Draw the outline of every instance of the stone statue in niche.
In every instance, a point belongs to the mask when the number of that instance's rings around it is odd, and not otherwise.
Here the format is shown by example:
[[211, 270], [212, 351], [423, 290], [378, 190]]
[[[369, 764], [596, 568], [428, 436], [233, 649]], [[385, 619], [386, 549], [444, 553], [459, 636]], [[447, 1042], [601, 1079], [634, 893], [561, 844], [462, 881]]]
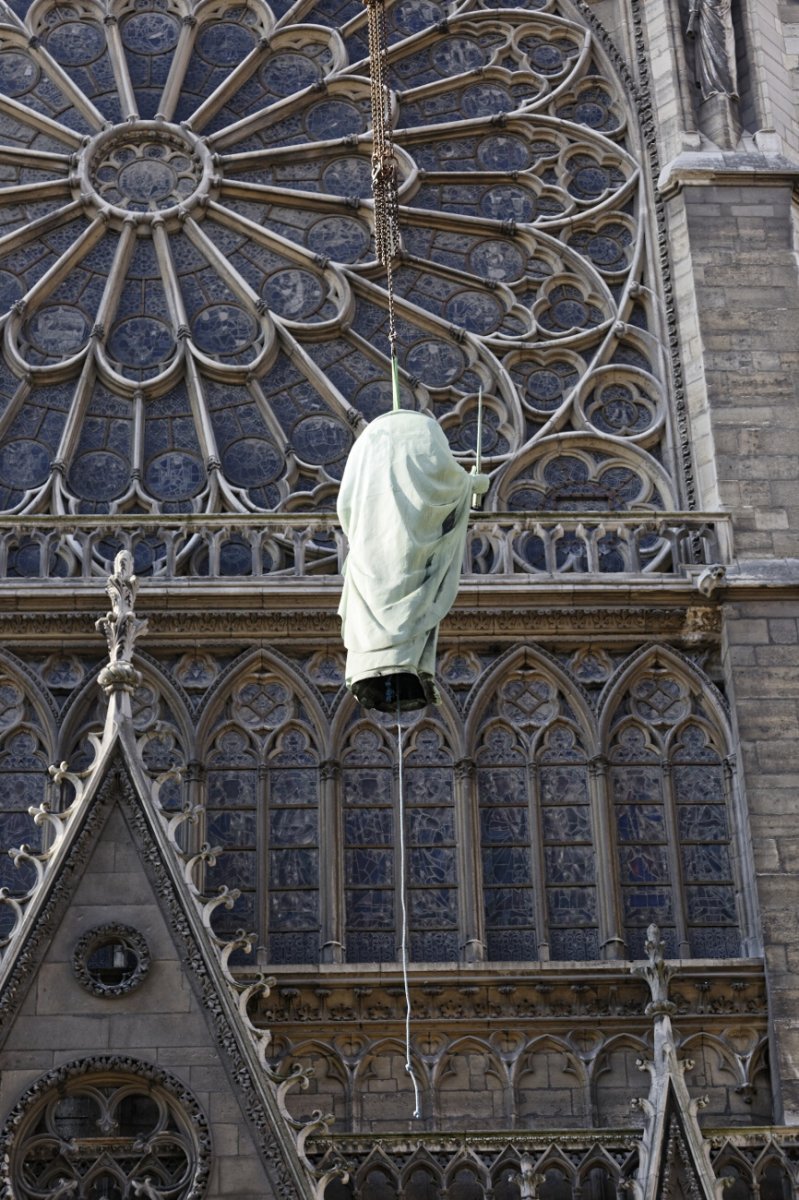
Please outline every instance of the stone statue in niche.
[[719, 95], [738, 100], [735, 41], [732, 19], [732, 0], [690, 0], [686, 37], [693, 42], [695, 59], [695, 79], [703, 101]]
[[438, 626], [452, 606], [457, 592], [472, 496], [487, 491], [489, 477], [466, 472], [454, 458], [445, 435], [436, 421], [416, 411], [402, 410], [386, 413], [371, 422], [355, 443], [348, 458], [339, 492], [338, 515], [350, 543], [341, 602], [342, 634], [347, 651], [346, 684], [364, 707], [388, 711], [416, 709], [439, 701], [434, 679]]
[[692, 65], [695, 84], [694, 96], [699, 130], [722, 149], [734, 149], [742, 135], [738, 109], [738, 87], [735, 38], [732, 13], [733, 0], [683, 0], [683, 12], [687, 14], [686, 34], [689, 61]]

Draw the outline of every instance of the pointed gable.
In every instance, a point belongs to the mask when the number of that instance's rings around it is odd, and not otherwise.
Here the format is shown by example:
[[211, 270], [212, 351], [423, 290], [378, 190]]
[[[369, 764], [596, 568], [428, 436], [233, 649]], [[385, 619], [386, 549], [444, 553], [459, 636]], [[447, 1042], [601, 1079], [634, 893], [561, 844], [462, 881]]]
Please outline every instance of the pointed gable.
[[[139, 1069], [173, 1081], [197, 1100], [192, 1122], [207, 1120], [212, 1150], [207, 1197], [235, 1196], [240, 1200], [303, 1195], [300, 1163], [287, 1161], [287, 1131], [275, 1131], [273, 1116], [265, 1111], [259, 1087], [241, 1044], [243, 1035], [232, 1027], [226, 1001], [192, 929], [185, 901], [165, 860], [120, 753], [116, 753], [82, 820], [73, 823], [58, 876], [45, 881], [37, 920], [9, 970], [0, 1065], [0, 1105], [4, 1117], [11, 1109], [15, 1127], [24, 1116], [27, 1089], [38, 1097], [49, 1084], [62, 1087], [69, 1075], [63, 1064], [80, 1064], [81, 1071], [101, 1069], [136, 1074]], [[146, 977], [135, 990], [105, 997], [92, 994], [76, 977], [73, 965], [76, 945], [94, 928], [116, 926], [135, 930], [145, 940], [151, 961]], [[13, 1128], [4, 1134], [14, 1157]]]

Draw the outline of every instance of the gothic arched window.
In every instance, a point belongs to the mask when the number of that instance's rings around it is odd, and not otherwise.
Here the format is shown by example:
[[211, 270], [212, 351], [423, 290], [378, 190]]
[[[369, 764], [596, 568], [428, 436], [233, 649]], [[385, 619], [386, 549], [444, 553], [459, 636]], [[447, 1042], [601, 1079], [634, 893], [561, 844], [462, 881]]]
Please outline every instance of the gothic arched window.
[[206, 763], [207, 841], [223, 850], [205, 871], [205, 892], [210, 895], [222, 886], [235, 887], [241, 893], [232, 908], [216, 910], [214, 928], [229, 935], [239, 928], [255, 931], [267, 949], [269, 961], [274, 964], [318, 962], [320, 944], [319, 889], [319, 759], [315, 734], [299, 696], [287, 680], [265, 667], [251, 671], [236, 682], [216, 722]]
[[637, 677], [618, 707], [609, 752], [611, 793], [614, 811], [623, 920], [629, 957], [643, 957], [647, 925], [658, 923], [670, 957], [723, 957], [740, 955], [741, 943], [733, 870], [726, 774], [720, 739], [698, 689], [693, 691], [677, 673], [656, 665]]
[[587, 754], [564, 697], [550, 679], [537, 671], [518, 669], [500, 683], [487, 715], [496, 714], [485, 726], [476, 752], [477, 780], [482, 853], [486, 933], [488, 958], [500, 960], [595, 958], [599, 956], [596, 835], [589, 788]]
[[[396, 770], [396, 743], [377, 724], [362, 722], [351, 732], [342, 757], [343, 826], [344, 830], [346, 955], [348, 961], [395, 961], [401, 944], [400, 923], [400, 795]], [[403, 796], [408, 948], [411, 961], [457, 961], [460, 943], [457, 886], [456, 838], [452, 756], [440, 725], [425, 721], [411, 730], [404, 749]]]
[[350, 735], [342, 757], [342, 795], [343, 803], [346, 954], [349, 961], [391, 962], [397, 956], [395, 896], [396, 881], [394, 848], [396, 832], [392, 778], [394, 758], [389, 741], [379, 727], [364, 723], [357, 726]]

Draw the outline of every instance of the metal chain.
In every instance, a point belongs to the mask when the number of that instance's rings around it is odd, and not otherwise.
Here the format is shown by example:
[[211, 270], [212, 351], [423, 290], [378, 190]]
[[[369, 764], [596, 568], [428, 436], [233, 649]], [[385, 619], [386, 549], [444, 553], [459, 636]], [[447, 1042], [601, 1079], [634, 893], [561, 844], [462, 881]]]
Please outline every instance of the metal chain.
[[393, 264], [399, 250], [398, 224], [397, 169], [391, 130], [391, 109], [390, 92], [387, 82], [387, 36], [384, 0], [365, 0], [368, 16], [373, 141], [372, 164], [372, 187], [374, 207], [376, 252], [379, 261], [386, 268], [389, 324], [389, 339], [392, 361], [396, 361], [396, 325], [393, 283]]

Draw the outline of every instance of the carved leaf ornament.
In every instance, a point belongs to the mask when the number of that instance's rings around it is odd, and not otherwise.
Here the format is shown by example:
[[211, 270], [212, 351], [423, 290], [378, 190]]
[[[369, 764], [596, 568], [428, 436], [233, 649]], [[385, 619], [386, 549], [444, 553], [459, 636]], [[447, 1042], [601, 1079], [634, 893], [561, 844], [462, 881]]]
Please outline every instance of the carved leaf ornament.
[[[0, 27], [0, 304], [0, 509], [75, 513], [329, 510], [355, 432], [390, 405], [385, 278], [374, 256], [366, 10], [359, 0], [253, 0], [241, 5], [183, 0], [116, 0], [107, 8], [88, 0], [14, 0]], [[396, 272], [402, 403], [434, 414], [467, 464], [475, 451], [478, 390], [485, 394], [484, 462], [494, 481], [488, 508], [597, 511], [676, 507], [661, 377], [660, 309], [648, 278], [636, 129], [628, 128], [622, 87], [581, 17], [579, 0], [531, 0], [511, 13], [487, 0], [461, 0], [448, 15], [433, 0], [403, 0], [390, 8], [388, 64], [400, 181], [402, 259]]]

